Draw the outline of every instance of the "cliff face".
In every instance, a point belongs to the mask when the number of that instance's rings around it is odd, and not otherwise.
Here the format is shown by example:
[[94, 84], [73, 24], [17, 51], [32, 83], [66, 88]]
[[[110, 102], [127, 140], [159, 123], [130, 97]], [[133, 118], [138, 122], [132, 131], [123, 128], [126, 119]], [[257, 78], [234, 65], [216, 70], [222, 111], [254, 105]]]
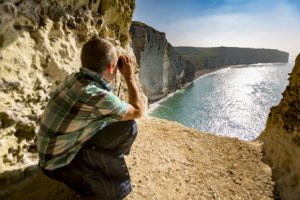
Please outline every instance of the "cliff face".
[[141, 85], [144, 92], [150, 101], [155, 101], [183, 86], [186, 83], [193, 81], [194, 77], [194, 68], [192, 64], [186, 61], [176, 52], [172, 46], [166, 39], [165, 33], [159, 32], [151, 27], [139, 22], [133, 22], [130, 29], [130, 32], [132, 36], [132, 47], [136, 56], [138, 64], [139, 64], [140, 72], [139, 76]]
[[257, 49], [247, 48], [225, 47], [205, 48], [191, 47], [175, 47], [176, 51], [180, 53], [185, 59], [189, 61], [195, 66], [197, 71], [207, 69], [215, 69], [230, 65], [248, 64], [261, 63], [277, 63], [275, 62], [287, 63], [289, 55], [288, 53], [272, 49]]
[[300, 199], [300, 132], [300, 54], [299, 54], [289, 80], [289, 84], [283, 94], [283, 98], [279, 104], [272, 108], [268, 118], [266, 127], [259, 139], [261, 139], [264, 143], [263, 147], [264, 153], [264, 160], [273, 168], [273, 179], [275, 180], [278, 191], [279, 190], [281, 199], [296, 200]]
[[[135, 4], [135, 0], [80, 0], [76, 1], [48, 0], [25, 0], [21, 1], [11, 0], [9, 1], [0, 1], [0, 100], [0, 172], [5, 170], [18, 168], [36, 163], [36, 154], [35, 135], [40, 117], [45, 105], [49, 98], [50, 88], [58, 84], [69, 74], [77, 70], [80, 66], [80, 53], [82, 44], [94, 36], [108, 38], [119, 47], [120, 51], [134, 56], [132, 50], [128, 45], [129, 37], [128, 33]], [[121, 79], [117, 79], [115, 85], [117, 89]]]

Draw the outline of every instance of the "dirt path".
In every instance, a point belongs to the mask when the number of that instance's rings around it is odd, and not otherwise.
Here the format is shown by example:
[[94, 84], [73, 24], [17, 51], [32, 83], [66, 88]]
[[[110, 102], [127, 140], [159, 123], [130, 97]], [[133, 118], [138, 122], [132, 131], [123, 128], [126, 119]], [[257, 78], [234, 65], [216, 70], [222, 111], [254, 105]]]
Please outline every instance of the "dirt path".
[[273, 199], [273, 183], [271, 179], [271, 169], [261, 161], [261, 145], [257, 142], [245, 142], [234, 139], [216, 136], [195, 131], [178, 124], [163, 120], [154, 118], [145, 118], [138, 121], [139, 131], [139, 135], [133, 147], [131, 154], [127, 159], [133, 183], [133, 192], [128, 196], [127, 200], [156, 199], [174, 199], [178, 200], [195, 199], [268, 199]]

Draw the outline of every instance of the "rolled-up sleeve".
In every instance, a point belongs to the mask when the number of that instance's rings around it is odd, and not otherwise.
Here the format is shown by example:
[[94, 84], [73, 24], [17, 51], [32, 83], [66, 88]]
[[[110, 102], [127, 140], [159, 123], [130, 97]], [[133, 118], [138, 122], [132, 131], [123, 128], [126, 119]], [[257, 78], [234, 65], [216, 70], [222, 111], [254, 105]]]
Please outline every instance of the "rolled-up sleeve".
[[100, 102], [95, 105], [96, 112], [100, 115], [110, 119], [108, 120], [111, 121], [118, 121], [122, 119], [126, 114], [127, 113], [129, 108], [129, 104], [126, 102], [121, 100], [115, 95], [111, 92], [105, 92], [105, 94], [102, 98]]

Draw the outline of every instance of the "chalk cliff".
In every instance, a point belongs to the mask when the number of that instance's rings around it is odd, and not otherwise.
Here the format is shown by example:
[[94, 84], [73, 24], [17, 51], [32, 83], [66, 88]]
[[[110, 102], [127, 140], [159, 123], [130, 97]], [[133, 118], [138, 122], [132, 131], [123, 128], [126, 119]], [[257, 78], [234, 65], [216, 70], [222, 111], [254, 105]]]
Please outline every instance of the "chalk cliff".
[[226, 47], [200, 48], [199, 47], [175, 47], [176, 51], [181, 54], [184, 58], [192, 63], [196, 67], [196, 71], [208, 69], [215, 69], [231, 65], [247, 64], [262, 63], [275, 63], [279, 62], [283, 63], [287, 63], [288, 61], [289, 54], [278, 50], [270, 49], [258, 49], [248, 48]]
[[289, 84], [283, 94], [283, 98], [279, 104], [272, 108], [268, 118], [266, 127], [259, 139], [260, 139], [264, 142], [263, 149], [265, 162], [271, 166], [273, 170], [273, 177], [274, 179], [281, 198], [287, 200], [296, 200], [300, 199], [300, 132], [300, 53], [296, 59], [295, 65], [289, 79]]
[[[69, 74], [77, 70], [80, 66], [80, 53], [82, 44], [95, 35], [109, 39], [118, 46], [120, 51], [134, 56], [132, 50], [129, 46], [129, 30], [133, 11], [135, 6], [135, 0], [72, 0], [68, 1], [58, 0], [10, 0], [8, 1], [0, 1], [0, 96], [0, 171], [26, 166], [36, 163], [36, 153], [35, 136], [41, 114], [48, 99], [51, 87], [56, 85], [60, 82]], [[118, 89], [122, 90], [119, 78], [115, 83]]]
[[145, 24], [140, 22], [133, 22], [131, 26], [130, 31], [132, 38], [132, 46], [140, 69], [139, 74], [140, 81], [143, 91], [150, 101], [154, 101], [159, 99], [171, 92], [172, 92], [190, 82], [194, 80], [194, 66], [190, 63], [182, 58], [174, 49], [172, 45], [167, 41], [165, 33], [160, 32]]

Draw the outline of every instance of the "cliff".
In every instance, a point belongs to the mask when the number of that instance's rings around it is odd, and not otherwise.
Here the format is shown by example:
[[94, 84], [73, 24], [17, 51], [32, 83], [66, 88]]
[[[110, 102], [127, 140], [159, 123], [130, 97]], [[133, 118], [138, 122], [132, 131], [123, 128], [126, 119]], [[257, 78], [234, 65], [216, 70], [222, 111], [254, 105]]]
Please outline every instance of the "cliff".
[[273, 171], [273, 179], [274, 179], [281, 198], [288, 200], [296, 200], [300, 199], [300, 146], [300, 53], [296, 59], [295, 65], [289, 79], [289, 84], [283, 94], [283, 98], [279, 104], [271, 109], [267, 122], [266, 127], [259, 139], [263, 141], [264, 161], [272, 167]]
[[194, 66], [190, 63], [186, 61], [176, 52], [171, 44], [167, 41], [165, 33], [160, 32], [145, 24], [140, 22], [133, 22], [131, 26], [130, 31], [132, 38], [132, 45], [139, 67], [139, 77], [142, 89], [150, 101], [154, 101], [163, 97], [190, 82], [194, 80]]
[[[135, 4], [135, 0], [81, 0], [75, 1], [47, 0], [0, 1], [0, 158], [0, 199], [19, 200], [39, 199], [48, 200], [74, 200], [79, 199], [75, 194], [63, 185], [44, 176], [37, 167], [35, 136], [44, 107], [49, 98], [50, 88], [55, 86], [69, 74], [77, 70], [80, 66], [79, 55], [83, 43], [94, 36], [101, 36], [109, 39], [118, 46], [119, 51], [134, 56], [130, 46], [128, 33]], [[271, 178], [271, 169], [262, 162], [261, 142], [244, 142], [236, 139], [216, 136], [200, 132], [166, 120], [145, 117], [138, 121], [139, 135], [134, 145], [130, 156], [126, 158], [128, 162], [133, 183], [133, 191], [127, 199], [139, 200], [146, 199], [274, 199], [274, 184]], [[264, 141], [265, 160], [273, 167], [273, 175], [282, 198], [299, 199], [299, 75], [299, 56], [291, 76], [290, 83], [279, 106], [273, 108], [266, 129], [260, 138]], [[114, 84], [120, 94], [124, 96], [126, 89], [119, 76]], [[192, 70], [179, 68], [178, 71], [191, 74]], [[173, 50], [166, 48], [166, 55]], [[163, 79], [166, 86], [170, 79]], [[155, 38], [149, 37], [148, 44]], [[166, 64], [170, 57], [165, 56]], [[159, 77], [161, 74], [152, 74]]]
[[[109, 39], [118, 46], [120, 52], [125, 52], [134, 57], [132, 50], [129, 46], [129, 30], [133, 11], [135, 6], [135, 0], [83, 0], [73, 1], [51, 0], [27, 0], [21, 1], [11, 0], [9, 1], [0, 1], [0, 100], [0, 172], [31, 165], [35, 163], [37, 158], [36, 152], [35, 135], [37, 131], [40, 117], [45, 105], [49, 98], [49, 94], [52, 86], [54, 87], [69, 74], [79, 69], [80, 65], [80, 53], [82, 45], [93, 36], [100, 36]], [[119, 77], [115, 83], [115, 87], [123, 91]]]
[[176, 51], [182, 55], [184, 59], [188, 60], [190, 62], [196, 67], [196, 71], [203, 70], [207, 69], [212, 70], [226, 66], [233, 65], [247, 64], [262, 63], [276, 63], [278, 62], [283, 63], [287, 63], [289, 55], [288, 53], [272, 49], [256, 49], [248, 48], [226, 47], [200, 48], [199, 47], [175, 47]]

